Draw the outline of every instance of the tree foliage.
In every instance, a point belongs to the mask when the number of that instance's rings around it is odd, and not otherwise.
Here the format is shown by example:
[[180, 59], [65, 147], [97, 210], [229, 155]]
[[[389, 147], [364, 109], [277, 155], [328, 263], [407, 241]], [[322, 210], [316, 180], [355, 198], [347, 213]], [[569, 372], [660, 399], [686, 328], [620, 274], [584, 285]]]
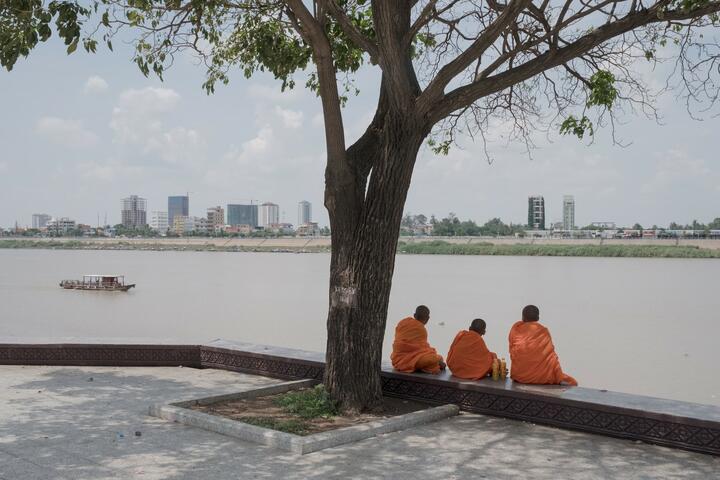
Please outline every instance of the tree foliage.
[[430, 221], [433, 227], [432, 234], [436, 236], [511, 236], [517, 234], [524, 234], [525, 227], [521, 225], [506, 224], [499, 218], [494, 218], [489, 220], [484, 224], [479, 226], [472, 220], [461, 221], [454, 213], [450, 213], [448, 216], [438, 220], [433, 216]]

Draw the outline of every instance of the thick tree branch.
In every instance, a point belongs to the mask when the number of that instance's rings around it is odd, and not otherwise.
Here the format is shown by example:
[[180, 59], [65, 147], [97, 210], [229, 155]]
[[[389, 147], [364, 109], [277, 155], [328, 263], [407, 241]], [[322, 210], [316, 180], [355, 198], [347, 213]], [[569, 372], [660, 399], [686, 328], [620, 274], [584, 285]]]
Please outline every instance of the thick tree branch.
[[328, 163], [341, 161], [345, 159], [346, 148], [345, 144], [343, 120], [335, 70], [330, 42], [318, 21], [307, 8], [302, 0], [287, 0], [289, 11], [296, 18], [301, 34], [305, 40], [309, 42], [313, 50], [314, 59], [317, 69], [320, 95], [323, 108], [326, 142], [328, 157]]
[[374, 117], [361, 137], [352, 145], [348, 149], [348, 159], [357, 174], [358, 181], [362, 183], [363, 189], [369, 174], [374, 165], [377, 154], [372, 152], [379, 148], [382, 131], [385, 127], [385, 119], [389, 109], [389, 101], [385, 78], [382, 79], [381, 84], [377, 107]]
[[408, 112], [412, 110], [416, 98], [420, 91], [420, 86], [410, 54], [410, 49], [402, 46], [402, 40], [410, 28], [410, 18], [412, 6], [405, 0], [373, 0], [372, 4], [375, 29], [378, 40], [379, 56], [379, 63], [385, 77], [390, 101], [398, 110]]

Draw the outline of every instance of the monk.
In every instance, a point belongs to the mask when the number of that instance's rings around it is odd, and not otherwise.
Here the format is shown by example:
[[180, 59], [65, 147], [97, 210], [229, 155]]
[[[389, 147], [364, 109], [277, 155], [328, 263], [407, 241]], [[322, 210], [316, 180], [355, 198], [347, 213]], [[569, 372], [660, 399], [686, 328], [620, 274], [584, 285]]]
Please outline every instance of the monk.
[[482, 319], [478, 319], [473, 320], [468, 330], [462, 330], [456, 336], [450, 348], [447, 358], [447, 366], [455, 377], [466, 379], [477, 380], [484, 378], [491, 372], [493, 360], [498, 356], [494, 353], [489, 351], [484, 341], [483, 336], [486, 332], [486, 322]]
[[565, 374], [562, 370], [548, 329], [539, 323], [539, 308], [533, 305], [527, 305], [522, 312], [522, 320], [515, 323], [510, 330], [509, 339], [509, 349], [511, 360], [511, 378], [517, 382], [531, 384], [564, 384], [578, 386], [577, 381], [569, 375]]
[[396, 327], [391, 358], [392, 364], [395, 369], [402, 372], [411, 372], [420, 371], [428, 373], [437, 374], [446, 367], [442, 356], [438, 355], [436, 350], [429, 345], [427, 339], [428, 334], [425, 326], [429, 320], [431, 314], [427, 306], [420, 305], [416, 309], [413, 317], [408, 317], [400, 321]]

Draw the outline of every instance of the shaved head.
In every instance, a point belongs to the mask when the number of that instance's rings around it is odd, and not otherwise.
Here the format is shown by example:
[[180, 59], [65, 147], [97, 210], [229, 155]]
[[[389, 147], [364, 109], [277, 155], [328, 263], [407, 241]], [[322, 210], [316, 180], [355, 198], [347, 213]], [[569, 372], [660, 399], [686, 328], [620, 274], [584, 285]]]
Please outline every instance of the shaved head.
[[414, 314], [414, 318], [422, 322], [423, 323], [427, 323], [430, 317], [430, 311], [428, 307], [424, 305], [419, 305], [416, 309]]
[[526, 322], [539, 321], [539, 308], [534, 305], [528, 305], [523, 308], [522, 313], [522, 321]]
[[470, 330], [475, 332], [481, 335], [484, 335], [486, 331], [486, 322], [482, 319], [478, 318], [473, 320], [469, 329]]

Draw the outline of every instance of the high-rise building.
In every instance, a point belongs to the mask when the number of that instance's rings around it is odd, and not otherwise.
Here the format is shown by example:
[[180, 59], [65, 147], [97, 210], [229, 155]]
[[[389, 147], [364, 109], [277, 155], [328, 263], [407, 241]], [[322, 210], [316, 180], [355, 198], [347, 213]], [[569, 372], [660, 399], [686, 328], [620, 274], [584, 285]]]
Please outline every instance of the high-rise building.
[[299, 202], [298, 207], [298, 226], [308, 224], [312, 222], [312, 206], [310, 202], [304, 200]]
[[52, 217], [50, 215], [42, 213], [43, 214], [32, 214], [32, 228], [37, 229], [41, 229], [46, 227], [48, 222], [50, 221]]
[[168, 196], [168, 223], [170, 228], [172, 228], [174, 223], [174, 218], [177, 216], [189, 216], [189, 196]]
[[575, 201], [574, 196], [570, 195], [565, 195], [563, 198], [563, 230], [569, 231], [575, 229]]
[[530, 196], [528, 199], [528, 228], [536, 230], [545, 230], [545, 211], [544, 196]]
[[224, 209], [220, 206], [216, 206], [207, 209], [207, 218], [210, 230], [213, 230], [218, 228], [222, 228], [225, 224], [225, 213]]
[[267, 227], [268, 225], [277, 224], [279, 223], [279, 205], [269, 202], [261, 204], [259, 209], [260, 217], [260, 226]]
[[122, 200], [121, 221], [122, 225], [129, 228], [140, 228], [145, 227], [147, 223], [146, 212], [146, 200], [136, 195], [132, 195]]
[[164, 233], [168, 231], [169, 227], [168, 218], [168, 212], [164, 211], [152, 211], [151, 213], [150, 228], [156, 231]]
[[254, 228], [258, 226], [258, 205], [227, 204], [227, 224], [232, 226], [243, 225], [248, 225]]

